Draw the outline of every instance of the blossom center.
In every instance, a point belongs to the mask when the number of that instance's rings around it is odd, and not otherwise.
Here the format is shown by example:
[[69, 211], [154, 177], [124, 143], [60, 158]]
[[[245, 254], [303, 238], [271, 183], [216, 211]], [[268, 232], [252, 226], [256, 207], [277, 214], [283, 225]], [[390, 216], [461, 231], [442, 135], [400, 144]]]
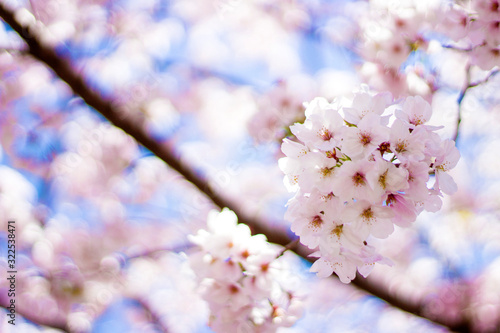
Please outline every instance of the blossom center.
[[250, 255], [249, 251], [246, 249], [241, 253], [241, 256], [244, 258], [248, 258]]
[[339, 225], [337, 225], [331, 232], [331, 233], [339, 238], [340, 238], [340, 236], [342, 232], [343, 228], [343, 224]]
[[321, 169], [321, 173], [324, 178], [330, 176], [334, 168], [333, 167], [331, 168], [325, 167]]
[[491, 8], [492, 12], [496, 12], [498, 11], [500, 6], [498, 1], [493, 1], [491, 4]]
[[360, 141], [362, 144], [364, 146], [369, 145], [372, 140], [371, 136], [367, 133], [366, 132], [362, 132], [361, 134], [360, 132]]
[[385, 155], [383, 154], [390, 151], [390, 143], [388, 142], [384, 142], [379, 145], [379, 150], [382, 156]]
[[392, 49], [394, 53], [401, 53], [402, 51], [402, 49], [400, 45], [396, 44], [397, 45], [394, 45]]
[[398, 142], [395, 149], [397, 153], [402, 153], [407, 151], [407, 147], [408, 145], [406, 141], [407, 140], [400, 140], [402, 141], [398, 141]]
[[379, 176], [379, 183], [381, 187], [385, 190], [387, 185], [386, 183], [387, 181], [388, 168], [384, 173]]
[[320, 131], [319, 134], [319, 135], [324, 141], [328, 141], [333, 138], [333, 134], [327, 129], [323, 127]]
[[398, 17], [395, 21], [396, 26], [399, 28], [401, 28], [405, 27], [406, 23], [403, 19], [399, 18]]
[[316, 230], [322, 226], [323, 222], [322, 218], [318, 215], [315, 216], [314, 216], [312, 220], [311, 220], [309, 224], [311, 228]]
[[362, 212], [361, 216], [363, 219], [363, 220], [367, 221], [372, 219], [374, 218], [374, 214], [371, 208], [371, 207], [366, 209]]
[[389, 194], [386, 200], [386, 205], [391, 206], [395, 204], [396, 203], [396, 199], [394, 195], [393, 194]]
[[365, 178], [363, 174], [359, 172], [356, 172], [352, 178], [353, 181], [355, 186], [362, 186], [366, 185]]
[[416, 126], [426, 123], [425, 122], [423, 118], [423, 116], [419, 115], [414, 115], [410, 122], [412, 124]]
[[239, 288], [238, 287], [234, 285], [230, 285], [229, 287], [229, 291], [231, 294], [235, 294], [239, 292]]

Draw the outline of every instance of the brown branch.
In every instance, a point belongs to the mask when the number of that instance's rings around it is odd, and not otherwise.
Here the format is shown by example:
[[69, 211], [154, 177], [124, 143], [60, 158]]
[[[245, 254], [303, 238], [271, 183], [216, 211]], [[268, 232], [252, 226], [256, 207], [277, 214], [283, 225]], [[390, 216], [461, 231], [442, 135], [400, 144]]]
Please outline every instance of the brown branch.
[[146, 314], [149, 319], [155, 326], [160, 332], [167, 333], [169, 332], [169, 329], [163, 324], [161, 319], [159, 315], [152, 309], [148, 302], [142, 299], [138, 298], [134, 299], [142, 308]]
[[282, 257], [285, 252], [289, 250], [292, 251], [297, 251], [297, 247], [299, 246], [300, 242], [299, 238], [295, 238], [297, 239], [291, 241], [287, 244], [283, 246], [283, 248], [278, 254], [276, 257], [277, 258]]
[[[139, 143], [156, 155], [190, 182], [209, 198], [214, 204], [222, 208], [227, 207], [234, 211], [238, 216], [240, 222], [249, 225], [254, 234], [261, 233], [267, 236], [269, 241], [285, 246], [293, 240], [287, 234], [286, 230], [274, 228], [252, 216], [248, 216], [233, 202], [225, 198], [208, 185], [207, 181], [179, 159], [173, 148], [165, 143], [159, 143], [148, 134], [143, 125], [143, 120], [136, 114], [128, 113], [90, 88], [86, 83], [83, 77], [76, 72], [69, 62], [58, 55], [53, 48], [42, 43], [37, 36], [38, 32], [33, 26], [23, 26], [14, 19], [14, 13], [0, 3], [0, 16], [16, 31], [21, 35], [28, 45], [30, 53], [49, 67], [64, 81], [71, 87], [75, 94], [80, 96], [86, 103], [104, 116], [114, 125], [130, 135]], [[469, 325], [465, 318], [460, 322], [453, 324], [439, 318], [429, 318], [424, 315], [425, 304], [415, 303], [406, 301], [391, 294], [386, 288], [375, 283], [370, 279], [364, 279], [358, 276], [353, 282], [354, 285], [400, 309], [413, 314], [430, 320], [438, 324], [444, 325], [456, 331], [462, 331]], [[296, 253], [310, 261], [315, 261], [307, 256], [312, 252], [304, 246], [299, 244], [295, 249]]]

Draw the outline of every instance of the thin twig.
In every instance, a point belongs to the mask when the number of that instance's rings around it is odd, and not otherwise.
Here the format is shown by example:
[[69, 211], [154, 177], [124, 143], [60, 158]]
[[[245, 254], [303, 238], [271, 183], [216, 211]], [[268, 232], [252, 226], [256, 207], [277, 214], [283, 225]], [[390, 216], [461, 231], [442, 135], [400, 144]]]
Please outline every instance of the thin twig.
[[458, 138], [459, 134], [460, 125], [462, 118], [462, 103], [463, 99], [465, 96], [465, 94], [469, 88], [470, 76], [470, 68], [471, 66], [469, 62], [466, 66], [466, 81], [457, 99], [458, 109], [458, 110], [455, 133], [453, 136], [453, 140], [456, 142]]
[[474, 82], [469, 85], [469, 88], [472, 88], [484, 83], [485, 83], [495, 75], [498, 73], [499, 73], [500, 69], [496, 68], [494, 69], [488, 73], [488, 74], [484, 79]]
[[458, 109], [456, 128], [455, 133], [453, 137], [454, 141], [456, 142], [459, 136], [460, 125], [462, 120], [462, 103], [465, 96], [469, 89], [473, 88], [485, 83], [489, 80], [500, 71], [498, 68], [493, 70], [489, 72], [487, 76], [481, 80], [476, 81], [471, 83], [470, 81], [471, 72], [470, 74], [471, 66], [469, 62], [466, 67], [466, 81], [457, 99]]
[[461, 52], [469, 52], [473, 50], [475, 48], [473, 47], [469, 47], [465, 48], [459, 47], [455, 45], [447, 44], [443, 44], [442, 47], [445, 48]]
[[126, 255], [125, 260], [131, 260], [140, 258], [153, 257], [158, 254], [166, 252], [177, 253], [181, 251], [185, 251], [189, 248], [194, 244], [188, 243], [184, 243], [176, 246], [161, 247], [159, 248], [151, 249], [130, 255]]
[[293, 240], [284, 246], [284, 247], [277, 256], [276, 258], [278, 258], [282, 256], [285, 252], [289, 250], [294, 251], [299, 244], [300, 239], [299, 238], [295, 238], [297, 239]]
[[[268, 224], [246, 214], [233, 202], [222, 196], [209, 186], [207, 181], [186, 164], [182, 162], [173, 148], [166, 143], [161, 143], [152, 138], [144, 128], [142, 119], [135, 114], [128, 114], [88, 86], [85, 81], [72, 67], [69, 62], [62, 58], [49, 46], [42, 43], [36, 36], [36, 32], [33, 28], [20, 25], [14, 18], [13, 13], [0, 3], [0, 16], [16, 31], [23, 37], [29, 47], [31, 54], [49, 67], [64, 81], [71, 87], [75, 94], [81, 97], [86, 103], [104, 116], [113, 124], [127, 133], [139, 143], [148, 149], [195, 186], [203, 193], [216, 205], [220, 207], [228, 207], [237, 214], [240, 222], [249, 225], [254, 234], [261, 233], [267, 236], [269, 241], [285, 246], [290, 243], [291, 239], [283, 228], [272, 227]], [[456, 324], [451, 324], [438, 318], [427, 318], [423, 312], [425, 304], [417, 302], [411, 302], [395, 296], [385, 287], [381, 286], [370, 279], [363, 279], [358, 276], [353, 282], [354, 285], [398, 308], [413, 314], [447, 326], [453, 330], [462, 331], [463, 327], [468, 327], [469, 323], [463, 318]], [[296, 253], [310, 261], [315, 261], [307, 255], [312, 252], [303, 245], [297, 244]]]

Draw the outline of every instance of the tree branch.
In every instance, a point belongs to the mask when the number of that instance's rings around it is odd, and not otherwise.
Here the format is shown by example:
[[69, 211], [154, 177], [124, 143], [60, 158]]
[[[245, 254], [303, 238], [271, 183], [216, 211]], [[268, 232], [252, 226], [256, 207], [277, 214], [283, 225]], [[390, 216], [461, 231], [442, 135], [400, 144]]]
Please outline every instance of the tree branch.
[[138, 305], [140, 305], [145, 312], [149, 319], [161, 333], [168, 333], [169, 331], [167, 327], [163, 324], [159, 315], [154, 311], [146, 300], [138, 298], [137, 298], [133, 300], [136, 301]]
[[458, 112], [456, 125], [456, 129], [453, 138], [456, 143], [459, 135], [459, 131], [462, 118], [461, 113], [462, 115], [462, 103], [465, 96], [469, 89], [480, 85], [486, 82], [500, 71], [499, 69], [495, 69], [491, 70], [485, 78], [481, 80], [474, 82], [470, 82], [471, 78], [470, 71], [471, 65], [467, 63], [466, 70], [466, 81], [457, 99], [458, 108]]
[[188, 249], [193, 246], [193, 244], [189, 242], [185, 244], [180, 244], [176, 246], [173, 246], [161, 247], [147, 250], [136, 253], [130, 254], [126, 252], [125, 255], [126, 255], [125, 260], [130, 261], [128, 260], [133, 260], [138, 258], [153, 257], [153, 259], [156, 255], [161, 254], [165, 252], [178, 253], [182, 251], [186, 251]]
[[[121, 129], [183, 176], [203, 193], [216, 205], [222, 208], [227, 207], [236, 213], [240, 222], [248, 225], [254, 234], [261, 233], [267, 236], [269, 241], [285, 246], [293, 240], [288, 235], [286, 230], [282, 229], [271, 228], [268, 224], [244, 213], [235, 203], [225, 198], [210, 187], [207, 181], [187, 165], [180, 160], [173, 147], [166, 143], [159, 143], [148, 134], [143, 125], [143, 120], [139, 115], [128, 113], [90, 88], [86, 83], [83, 77], [74, 70], [68, 61], [59, 56], [54, 49], [44, 43], [37, 37], [39, 33], [34, 26], [24, 26], [15, 20], [14, 13], [0, 3], [0, 15], [28, 44], [30, 53], [53, 70], [55, 74], [69, 85], [76, 95], [80, 96], [85, 102], [109, 120], [112, 124]], [[453, 330], [462, 331], [469, 323], [464, 319], [457, 323], [449, 323], [439, 318], [429, 318], [424, 315], [425, 304], [415, 303], [406, 301], [393, 295], [385, 288], [368, 279], [364, 279], [358, 276], [353, 282], [354, 285], [398, 308], [413, 314], [430, 320], [436, 323], [447, 326]], [[312, 252], [304, 246], [299, 244], [294, 252], [312, 262], [314, 260], [307, 256]]]

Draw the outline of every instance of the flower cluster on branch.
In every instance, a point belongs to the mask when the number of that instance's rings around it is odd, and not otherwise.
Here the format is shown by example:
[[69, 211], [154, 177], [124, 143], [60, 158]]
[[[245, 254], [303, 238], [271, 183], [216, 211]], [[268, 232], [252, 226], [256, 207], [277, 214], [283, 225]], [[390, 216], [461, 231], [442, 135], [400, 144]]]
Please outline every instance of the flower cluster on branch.
[[208, 302], [211, 314], [209, 325], [215, 332], [244, 332], [248, 330], [252, 332], [274, 332], [280, 327], [288, 327], [293, 325], [302, 312], [302, 303], [296, 293], [283, 285], [286, 279], [286, 270], [283, 262], [279, 260], [281, 256], [281, 249], [268, 243], [266, 237], [261, 234], [252, 236], [249, 227], [244, 224], [238, 224], [236, 214], [225, 207], [221, 212], [211, 211], [207, 222], [208, 230], [199, 230], [197, 234], [190, 236], [190, 240], [198, 246], [199, 250], [190, 255], [190, 263], [198, 278], [202, 297]]
[[[434, 212], [441, 208], [441, 195], [455, 192], [457, 187], [453, 179], [447, 172], [457, 164], [460, 155], [452, 140], [442, 140], [436, 131], [438, 127], [426, 125], [432, 113], [431, 106], [421, 97], [407, 97], [402, 104], [394, 104], [390, 94], [372, 94], [363, 86], [354, 96], [352, 101], [336, 100], [330, 104], [325, 98], [317, 98], [307, 104], [305, 122], [290, 127], [297, 140], [284, 139], [282, 150], [286, 157], [280, 160], [280, 166], [285, 174], [285, 183], [294, 196], [288, 203], [288, 209], [285, 216], [292, 224], [292, 231], [299, 235], [302, 243], [312, 249], [319, 249], [311, 255], [319, 258], [310, 269], [323, 277], [336, 273], [344, 283], [350, 282], [356, 276], [356, 269], [364, 276], [368, 275], [376, 262], [390, 264], [389, 260], [381, 256], [370, 243], [370, 237], [386, 238], [394, 231], [394, 225], [405, 227], [410, 225], [422, 210]], [[429, 174], [435, 174], [435, 181], [431, 183]]]

